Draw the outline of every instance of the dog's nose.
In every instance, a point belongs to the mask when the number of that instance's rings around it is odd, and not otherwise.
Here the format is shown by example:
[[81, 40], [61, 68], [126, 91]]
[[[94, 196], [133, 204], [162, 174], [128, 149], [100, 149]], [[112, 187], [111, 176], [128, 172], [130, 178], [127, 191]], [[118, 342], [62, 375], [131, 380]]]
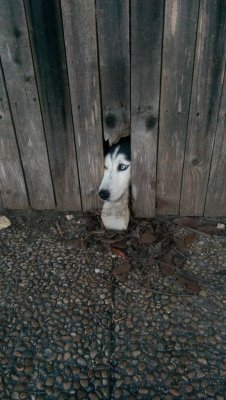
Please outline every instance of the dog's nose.
[[99, 193], [100, 198], [103, 200], [107, 200], [110, 196], [110, 192], [107, 190], [100, 190]]

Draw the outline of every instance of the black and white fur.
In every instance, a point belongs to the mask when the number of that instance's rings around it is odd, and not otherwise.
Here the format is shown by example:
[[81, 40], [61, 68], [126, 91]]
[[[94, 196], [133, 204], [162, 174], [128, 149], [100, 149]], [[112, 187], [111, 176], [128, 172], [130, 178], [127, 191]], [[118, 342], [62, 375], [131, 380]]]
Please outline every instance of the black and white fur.
[[105, 157], [104, 174], [99, 190], [99, 195], [102, 200], [107, 201], [117, 201], [128, 189], [130, 184], [131, 176], [131, 158], [130, 141], [129, 137], [121, 138], [120, 142], [108, 148]]

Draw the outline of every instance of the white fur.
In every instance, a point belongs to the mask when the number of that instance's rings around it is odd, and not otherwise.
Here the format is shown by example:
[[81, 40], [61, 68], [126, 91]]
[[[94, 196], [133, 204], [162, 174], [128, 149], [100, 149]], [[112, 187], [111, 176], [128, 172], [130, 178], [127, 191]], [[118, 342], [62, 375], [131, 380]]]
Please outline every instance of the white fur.
[[[110, 196], [107, 201], [115, 201], [119, 199], [122, 195], [124, 193], [128, 190], [130, 184], [131, 174], [131, 162], [125, 159], [125, 156], [121, 153], [117, 154], [120, 146], [117, 146], [113, 154], [107, 154], [105, 158], [105, 170], [103, 179], [100, 186], [99, 191], [103, 190], [107, 190], [110, 192]], [[122, 164], [129, 167], [126, 169], [119, 172], [118, 168], [120, 164]]]

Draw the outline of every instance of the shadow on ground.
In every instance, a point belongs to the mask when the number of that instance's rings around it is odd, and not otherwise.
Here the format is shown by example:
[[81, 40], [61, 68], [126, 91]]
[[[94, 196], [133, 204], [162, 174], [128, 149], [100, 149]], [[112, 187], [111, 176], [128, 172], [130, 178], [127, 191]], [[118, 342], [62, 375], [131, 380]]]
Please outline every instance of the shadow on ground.
[[209, 219], [175, 219], [132, 220], [128, 232], [121, 235], [111, 232], [106, 233], [101, 226], [98, 215], [73, 213], [73, 219], [67, 221], [66, 214], [46, 213], [42, 212], [18, 213], [7, 213], [12, 223], [10, 227], [1, 231], [0, 270], [0, 400], [29, 399], [33, 400], [50, 399], [124, 399], [128, 400], [151, 399], [213, 399], [222, 400], [226, 398], [226, 296], [225, 292], [226, 270], [226, 229], [218, 229], [217, 224], [226, 221]]

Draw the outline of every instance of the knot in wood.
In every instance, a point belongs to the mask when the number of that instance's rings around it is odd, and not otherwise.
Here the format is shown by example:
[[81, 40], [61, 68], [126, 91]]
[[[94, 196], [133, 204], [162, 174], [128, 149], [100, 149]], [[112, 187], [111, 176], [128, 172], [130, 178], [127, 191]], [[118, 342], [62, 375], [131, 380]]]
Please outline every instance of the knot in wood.
[[158, 119], [154, 116], [149, 116], [145, 119], [145, 123], [146, 129], [150, 130], [154, 128], [156, 124], [157, 120]]
[[105, 117], [105, 123], [107, 127], [111, 129], [115, 128], [117, 121], [116, 116], [114, 114], [110, 113]]
[[192, 165], [194, 166], [198, 165], [199, 161], [198, 157], [196, 156], [195, 155], [192, 159]]

